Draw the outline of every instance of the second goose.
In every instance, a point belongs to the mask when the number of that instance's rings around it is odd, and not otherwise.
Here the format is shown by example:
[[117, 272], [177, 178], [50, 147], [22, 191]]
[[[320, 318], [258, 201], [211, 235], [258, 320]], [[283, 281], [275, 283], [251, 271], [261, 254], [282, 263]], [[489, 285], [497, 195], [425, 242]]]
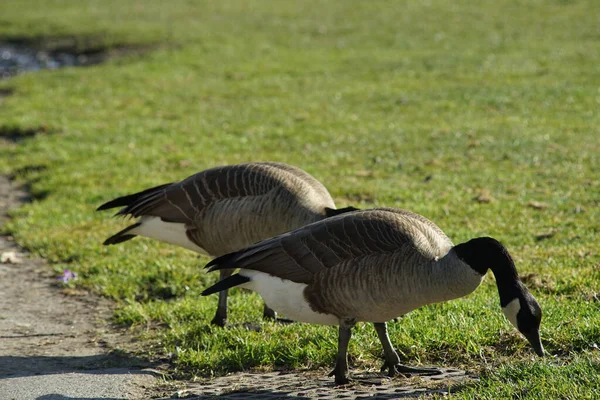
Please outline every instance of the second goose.
[[[122, 207], [117, 216], [137, 217], [138, 221], [105, 240], [104, 245], [113, 245], [132, 239], [138, 235], [180, 246], [199, 253], [217, 256], [241, 249], [261, 240], [349, 210], [357, 210], [353, 207], [337, 210], [327, 189], [317, 180], [305, 171], [287, 164], [271, 162], [255, 162], [251, 163], [215, 167], [198, 173], [178, 182], [161, 185], [133, 194], [117, 198], [100, 206], [98, 210]], [[227, 289], [220, 293], [218, 307], [212, 324], [225, 326], [227, 315]], [[265, 305], [264, 317], [275, 318], [275, 313]], [[234, 270], [221, 270], [221, 278], [229, 277]]]
[[207, 295], [236, 286], [247, 288], [258, 292], [270, 307], [297, 321], [329, 325], [339, 325], [338, 355], [333, 373], [337, 384], [348, 383], [347, 347], [351, 336], [351, 329], [358, 321], [373, 322], [384, 351], [385, 364], [391, 377], [397, 373], [436, 373], [435, 369], [411, 368], [402, 364], [388, 337], [386, 322], [424, 305], [441, 302], [466, 296], [478, 287], [489, 269], [495, 274], [502, 310], [509, 321], [524, 335], [538, 355], [544, 355], [539, 333], [542, 311], [537, 302], [519, 278], [513, 261], [507, 249], [497, 240], [487, 237], [478, 238], [456, 245], [433, 223], [424, 217], [408, 211], [382, 208], [341, 214], [255, 244], [246, 249], [216, 258], [208, 264], [209, 271], [240, 268], [239, 272], [205, 290], [202, 294]]

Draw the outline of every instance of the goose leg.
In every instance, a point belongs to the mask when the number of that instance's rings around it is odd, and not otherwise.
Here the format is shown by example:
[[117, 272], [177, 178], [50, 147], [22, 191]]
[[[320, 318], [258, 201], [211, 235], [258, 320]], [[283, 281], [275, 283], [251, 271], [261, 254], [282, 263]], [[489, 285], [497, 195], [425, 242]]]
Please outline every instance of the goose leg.
[[338, 343], [338, 351], [335, 368], [328, 376], [335, 376], [335, 384], [338, 385], [348, 384], [350, 381], [348, 377], [348, 370], [347, 351], [351, 335], [351, 328], [357, 323], [353, 320], [344, 320], [340, 320]]
[[[224, 290], [219, 292], [219, 296], [217, 310], [215, 315], [211, 322], [211, 324], [222, 327], [224, 327], [226, 323], [227, 319], [227, 304], [228, 290]], [[233, 269], [224, 269], [220, 271], [220, 281], [232, 275], [234, 271]]]
[[267, 305], [265, 302], [263, 309], [263, 318], [267, 320], [277, 320], [277, 315], [275, 311], [267, 306]]
[[415, 368], [404, 365], [400, 363], [400, 359], [391, 342], [387, 330], [387, 323], [373, 323], [383, 348], [385, 361], [382, 371], [387, 368], [389, 377], [392, 377], [399, 373], [408, 375], [412, 374], [427, 375], [437, 375], [442, 374], [441, 370], [434, 368]]

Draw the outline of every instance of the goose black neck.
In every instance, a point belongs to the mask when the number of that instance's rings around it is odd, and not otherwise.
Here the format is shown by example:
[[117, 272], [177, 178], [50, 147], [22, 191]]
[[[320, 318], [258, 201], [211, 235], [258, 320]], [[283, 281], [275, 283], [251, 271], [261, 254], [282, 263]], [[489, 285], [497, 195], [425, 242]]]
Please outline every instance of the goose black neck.
[[520, 286], [517, 271], [511, 256], [506, 248], [498, 241], [492, 238], [486, 237], [480, 237], [458, 245], [453, 248], [460, 259], [481, 275], [485, 275], [488, 269], [492, 270], [496, 280], [501, 303], [504, 308], [511, 300], [515, 298]]

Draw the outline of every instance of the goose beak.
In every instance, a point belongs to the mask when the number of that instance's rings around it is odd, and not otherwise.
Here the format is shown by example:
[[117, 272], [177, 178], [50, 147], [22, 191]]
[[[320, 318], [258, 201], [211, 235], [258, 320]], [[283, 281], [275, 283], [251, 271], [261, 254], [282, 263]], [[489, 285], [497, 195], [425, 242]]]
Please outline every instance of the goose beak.
[[529, 333], [525, 334], [524, 335], [529, 342], [532, 346], [535, 352], [538, 356], [544, 356], [544, 350], [540, 337], [539, 332], [538, 330], [534, 330]]

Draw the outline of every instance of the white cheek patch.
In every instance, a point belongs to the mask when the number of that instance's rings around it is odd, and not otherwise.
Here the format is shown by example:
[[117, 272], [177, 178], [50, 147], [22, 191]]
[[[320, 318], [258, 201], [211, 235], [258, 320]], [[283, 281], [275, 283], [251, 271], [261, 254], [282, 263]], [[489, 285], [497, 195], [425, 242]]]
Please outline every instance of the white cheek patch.
[[519, 299], [517, 297], [507, 304], [507, 306], [502, 309], [504, 314], [506, 317], [511, 323], [514, 326], [518, 329], [517, 319], [517, 315], [521, 308]]

